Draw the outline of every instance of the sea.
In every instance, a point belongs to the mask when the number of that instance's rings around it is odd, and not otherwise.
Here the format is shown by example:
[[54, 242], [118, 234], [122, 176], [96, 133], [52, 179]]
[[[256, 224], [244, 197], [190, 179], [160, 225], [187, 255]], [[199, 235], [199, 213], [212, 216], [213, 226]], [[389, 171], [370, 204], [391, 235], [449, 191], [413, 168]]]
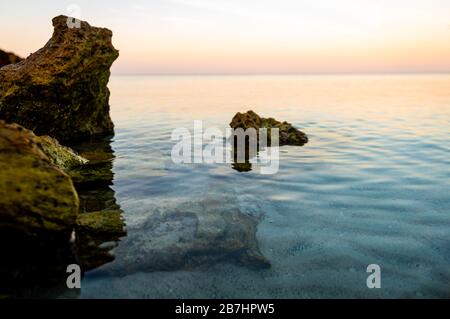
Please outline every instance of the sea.
[[[110, 250], [113, 260], [86, 272], [81, 283], [79, 298], [450, 298], [450, 74], [390, 74], [382, 75], [161, 75], [143, 76], [113, 75], [109, 82], [111, 111], [116, 133], [109, 143], [113, 153], [111, 189], [115, 200], [122, 210], [127, 232]], [[258, 163], [241, 168], [230, 162], [213, 162], [177, 163], [172, 156], [174, 146], [180, 141], [173, 138], [174, 131], [181, 129], [194, 135], [194, 121], [201, 121], [204, 130], [214, 128], [225, 132], [235, 114], [252, 110], [261, 116], [288, 122], [308, 135], [309, 141], [305, 146], [280, 146], [278, 170], [272, 174], [262, 174]]]

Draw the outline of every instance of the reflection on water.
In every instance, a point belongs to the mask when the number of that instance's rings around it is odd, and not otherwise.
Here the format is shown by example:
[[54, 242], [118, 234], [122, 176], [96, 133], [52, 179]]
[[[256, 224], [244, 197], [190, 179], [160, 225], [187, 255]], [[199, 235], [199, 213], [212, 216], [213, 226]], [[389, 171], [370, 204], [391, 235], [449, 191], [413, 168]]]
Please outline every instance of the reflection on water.
[[235, 159], [231, 166], [233, 169], [239, 172], [248, 172], [252, 171], [252, 165], [249, 161], [247, 158], [246, 161], [244, 163], [240, 163], [237, 161]]
[[[118, 245], [119, 239], [126, 234], [122, 231], [104, 231], [100, 229], [93, 230], [85, 227], [77, 227], [75, 243], [70, 243], [64, 238], [43, 238], [28, 240], [14, 234], [0, 233], [0, 249], [2, 253], [2, 262], [0, 266], [0, 296], [16, 298], [67, 298], [78, 297], [80, 292], [76, 289], [68, 289], [66, 283], [67, 276], [66, 269], [69, 264], [79, 264], [83, 273], [112, 261], [114, 257], [110, 254], [110, 250]], [[80, 214], [105, 213], [119, 220], [114, 222], [122, 224], [121, 216], [123, 212], [116, 202], [115, 193], [110, 186], [113, 182], [112, 161], [114, 157], [109, 137], [108, 139], [93, 140], [79, 144], [70, 145], [83, 156], [90, 160], [89, 164], [82, 169], [70, 173], [74, 175], [75, 186], [80, 197]]]
[[[232, 153], [232, 159], [233, 163], [231, 164], [231, 168], [239, 172], [248, 172], [252, 171], [252, 166], [251, 159], [257, 158], [259, 151], [260, 146], [258, 141], [252, 141], [256, 147], [250, 147], [250, 138], [246, 135], [245, 138], [244, 145], [239, 147], [238, 144], [238, 140], [237, 136], [233, 136], [233, 140], [231, 141]], [[245, 151], [243, 155], [239, 156], [238, 152], [242, 152]]]
[[[256, 77], [113, 77], [110, 84], [111, 92], [112, 116], [116, 126], [116, 135], [111, 143], [90, 144], [95, 151], [89, 155], [89, 145], [73, 146], [85, 156], [93, 159], [91, 171], [74, 172], [80, 193], [83, 213], [120, 223], [122, 214], [127, 226], [127, 237], [117, 232], [118, 227], [110, 227], [106, 233], [77, 234], [78, 253], [65, 248], [58, 254], [32, 252], [5, 259], [18, 264], [10, 278], [22, 278], [28, 290], [22, 289], [16, 295], [59, 295], [63, 292], [84, 298], [315, 298], [450, 297], [450, 237], [449, 159], [450, 145], [450, 76], [440, 76]], [[263, 116], [285, 119], [309, 135], [310, 143], [303, 148], [287, 146], [280, 148], [280, 167], [277, 174], [262, 176], [251, 162], [232, 166], [247, 173], [242, 175], [225, 164], [176, 165], [171, 160], [171, 133], [174, 128], [191, 127], [194, 120], [205, 120], [205, 127], [227, 127], [235, 112], [251, 109]], [[67, 292], [59, 280], [66, 277], [64, 266], [77, 255], [86, 271], [80, 292]], [[382, 271], [382, 289], [370, 290], [366, 287], [367, 264], [380, 264]], [[26, 250], [27, 242], [12, 251]]]
[[33, 239], [27, 240], [12, 234], [2, 232], [0, 235], [0, 247], [2, 255], [0, 267], [0, 298], [55, 298], [60, 296], [64, 296], [69, 298], [78, 296], [80, 291], [67, 289], [66, 282], [67, 275], [66, 270], [67, 265], [77, 263], [77, 257], [71, 244], [62, 238], [53, 238], [46, 241]]
[[[450, 239], [448, 235], [450, 224], [449, 172], [450, 76], [284, 76], [112, 77], [110, 84], [112, 116], [116, 126], [113, 188], [119, 204], [125, 212], [128, 234], [114, 251], [115, 260], [87, 273], [82, 283], [81, 297], [170, 298], [224, 298], [399, 297], [441, 297], [450, 295]], [[251, 109], [262, 116], [286, 120], [309, 135], [311, 142], [303, 147], [283, 146], [280, 150], [280, 166], [277, 175], [259, 175], [258, 164], [233, 166], [241, 170], [252, 170], [242, 175], [225, 164], [176, 165], [171, 160], [171, 131], [176, 128], [192, 128], [193, 120], [204, 120], [204, 127], [227, 128], [234, 114]], [[366, 287], [367, 264], [378, 263], [382, 270], [382, 289], [370, 290]]]
[[[261, 219], [261, 214], [249, 214], [241, 211], [236, 193], [224, 189], [218, 193], [203, 194], [201, 198], [193, 198], [149, 209], [144, 221], [138, 225], [130, 225], [127, 233], [124, 232], [123, 210], [117, 202], [114, 191], [111, 187], [114, 183], [113, 165], [115, 156], [109, 138], [86, 141], [69, 145], [78, 153], [89, 160], [88, 164], [82, 168], [71, 171], [80, 200], [80, 216], [75, 232], [76, 236], [73, 245], [61, 240], [62, 245], [37, 247], [29, 243], [11, 246], [6, 255], [8, 260], [15, 261], [8, 268], [19, 275], [4, 274], [9, 281], [3, 287], [9, 286], [11, 290], [1, 291], [10, 297], [67, 298], [78, 297], [80, 293], [78, 289], [71, 290], [66, 287], [66, 267], [70, 264], [79, 264], [83, 274], [88, 271], [103, 275], [107, 274], [123, 276], [139, 272], [172, 271], [203, 268], [221, 262], [232, 262], [250, 269], [265, 269], [270, 267], [270, 263], [260, 251], [256, 236], [257, 226]], [[208, 188], [218, 190], [221, 186], [208, 182]], [[37, 281], [29, 280], [36, 277]]]
[[[114, 260], [111, 264], [105, 266], [98, 273], [113, 273], [121, 276], [140, 271], [177, 270], [203, 266], [225, 260], [234, 260], [238, 263], [253, 268], [265, 268], [271, 266], [259, 250], [256, 238], [256, 231], [260, 216], [244, 215], [236, 204], [236, 196], [228, 191], [215, 196], [204, 194], [201, 200], [191, 200], [175, 204], [171, 203], [155, 209], [149, 209], [146, 219], [137, 227], [131, 224], [127, 228], [127, 236], [121, 239], [120, 245], [113, 244], [122, 234], [109, 238], [109, 242], [97, 233], [94, 239], [89, 232], [83, 231], [76, 237], [84, 270], [89, 270]], [[81, 213], [86, 214], [101, 211], [109, 215], [113, 211], [121, 211], [114, 197], [114, 192], [109, 186], [111, 180], [102, 176], [110, 176], [114, 157], [109, 144], [100, 144], [96, 141], [71, 146], [90, 161], [90, 168], [83, 168], [82, 177], [77, 183], [80, 197]], [[101, 247], [113, 248], [116, 259], [106, 250]], [[218, 187], [210, 184], [210, 188], [214, 189]], [[230, 204], [222, 205], [224, 200]], [[110, 236], [115, 234], [106, 233]]]
[[[243, 157], [244, 158], [239, 158], [238, 153], [237, 141], [235, 140], [232, 144], [232, 159], [233, 163], [231, 164], [231, 168], [239, 172], [248, 172], [252, 171], [252, 169], [253, 165], [252, 165], [251, 161], [258, 158], [259, 150], [259, 144], [256, 149], [248, 146], [248, 140], [246, 140], [245, 145], [245, 153]], [[239, 150], [240, 153], [243, 150]]]
[[[103, 139], [95, 139], [70, 145], [75, 150], [82, 156], [89, 160], [88, 165], [75, 172], [71, 172], [80, 200], [80, 222], [76, 229], [76, 249], [80, 265], [83, 271], [89, 271], [114, 260], [111, 250], [118, 246], [120, 239], [126, 235], [123, 219], [123, 211], [117, 203], [114, 190], [110, 187], [113, 183], [113, 167], [114, 153], [111, 146], [111, 138], [105, 138]], [[82, 221], [89, 221], [86, 223]]]

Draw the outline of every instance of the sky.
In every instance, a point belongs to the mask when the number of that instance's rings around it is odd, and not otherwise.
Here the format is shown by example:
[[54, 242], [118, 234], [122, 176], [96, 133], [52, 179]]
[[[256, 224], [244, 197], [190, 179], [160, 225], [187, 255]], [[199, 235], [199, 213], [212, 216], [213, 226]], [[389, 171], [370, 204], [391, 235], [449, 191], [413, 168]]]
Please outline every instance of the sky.
[[[450, 0], [146, 0], [77, 0], [73, 1], [49, 0], [15, 0], [0, 2], [0, 48], [25, 56], [42, 47], [52, 35], [51, 17], [61, 14], [78, 16], [92, 25], [106, 27], [114, 31], [113, 43], [120, 52], [120, 57], [115, 63], [112, 70], [114, 74], [285, 74], [336, 73], [450, 73]], [[72, 8], [80, 8], [79, 12], [74, 12]]]

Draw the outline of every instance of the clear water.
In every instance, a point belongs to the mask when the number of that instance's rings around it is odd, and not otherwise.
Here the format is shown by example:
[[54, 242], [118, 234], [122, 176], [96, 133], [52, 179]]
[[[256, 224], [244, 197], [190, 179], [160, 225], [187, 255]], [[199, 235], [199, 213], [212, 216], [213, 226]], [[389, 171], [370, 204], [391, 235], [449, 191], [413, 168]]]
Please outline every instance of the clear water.
[[[113, 76], [110, 83], [112, 115], [117, 130], [112, 145], [116, 157], [113, 164], [115, 197], [125, 213], [128, 232], [114, 252], [116, 260], [84, 275], [81, 298], [235, 298], [450, 297], [450, 75], [395, 75], [390, 76], [127, 76]], [[251, 109], [261, 115], [289, 121], [309, 135], [310, 143], [303, 147], [282, 147], [279, 173], [273, 175], [261, 176], [257, 170], [245, 173], [236, 172], [229, 164], [178, 165], [171, 162], [170, 153], [174, 143], [170, 138], [173, 128], [185, 127], [193, 131], [193, 120], [204, 120], [204, 126], [225, 128], [235, 113]], [[229, 222], [224, 216], [228, 210], [238, 210], [242, 216], [257, 216], [256, 229], [253, 234], [260, 252], [270, 263], [270, 267], [259, 267], [230, 258], [215, 258], [207, 249], [195, 256], [200, 262], [190, 265], [174, 262], [169, 251], [165, 254], [164, 241], [158, 253], [146, 251], [146, 244], [153, 241], [152, 216], [169, 212], [197, 211], [201, 219], [211, 215], [222, 228]], [[382, 288], [370, 290], [366, 285], [366, 266], [377, 263], [382, 269]], [[160, 227], [157, 234], [171, 240], [190, 226], [189, 221], [183, 220], [175, 227]], [[203, 204], [214, 200], [214, 205]]]

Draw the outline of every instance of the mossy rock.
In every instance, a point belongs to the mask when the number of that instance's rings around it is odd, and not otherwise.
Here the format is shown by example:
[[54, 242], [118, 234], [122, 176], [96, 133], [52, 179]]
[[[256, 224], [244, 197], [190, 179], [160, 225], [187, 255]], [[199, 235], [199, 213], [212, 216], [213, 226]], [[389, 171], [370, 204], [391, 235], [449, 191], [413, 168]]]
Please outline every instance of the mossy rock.
[[279, 145], [281, 146], [285, 145], [302, 146], [308, 143], [308, 139], [307, 135], [303, 132], [293, 127], [291, 123], [285, 122], [281, 122], [273, 118], [263, 118], [259, 116], [259, 115], [252, 111], [247, 111], [249, 112], [243, 113], [239, 112], [234, 116], [230, 125], [234, 129], [241, 128], [245, 130], [252, 128], [256, 129], [258, 131], [262, 128], [266, 128], [267, 130], [268, 145], [271, 145], [271, 128], [279, 128]]
[[80, 214], [77, 220], [77, 229], [79, 232], [95, 234], [106, 234], [113, 235], [122, 236], [126, 234], [125, 227], [125, 223], [124, 223], [121, 210], [106, 210], [102, 211], [92, 212]]
[[[30, 131], [16, 124], [10, 124], [0, 121], [0, 231], [11, 231], [28, 236], [36, 236], [42, 234], [60, 235], [68, 239], [75, 224], [79, 209], [79, 201], [78, 196], [70, 177], [50, 159], [44, 150], [51, 148], [49, 139], [44, 142]], [[47, 143], [46, 147], [42, 146]]]
[[80, 156], [70, 148], [60, 145], [57, 140], [48, 136], [39, 137], [40, 141], [40, 145], [43, 150], [52, 162], [57, 166], [65, 171], [69, 171], [75, 168], [81, 167], [85, 165], [90, 161]]
[[110, 75], [110, 67], [117, 58], [119, 54], [112, 44], [112, 32], [108, 29], [92, 27], [86, 22], [81, 22], [80, 28], [69, 28], [67, 24], [68, 18], [64, 16], [59, 16], [53, 19], [54, 32], [52, 37], [43, 48], [39, 50], [20, 63], [8, 65], [0, 69], [0, 118], [11, 123], [17, 123], [33, 131], [38, 135], [49, 135], [61, 141], [80, 139], [95, 135], [109, 134], [113, 133], [113, 125], [109, 113], [109, 97], [110, 93], [107, 87]]

